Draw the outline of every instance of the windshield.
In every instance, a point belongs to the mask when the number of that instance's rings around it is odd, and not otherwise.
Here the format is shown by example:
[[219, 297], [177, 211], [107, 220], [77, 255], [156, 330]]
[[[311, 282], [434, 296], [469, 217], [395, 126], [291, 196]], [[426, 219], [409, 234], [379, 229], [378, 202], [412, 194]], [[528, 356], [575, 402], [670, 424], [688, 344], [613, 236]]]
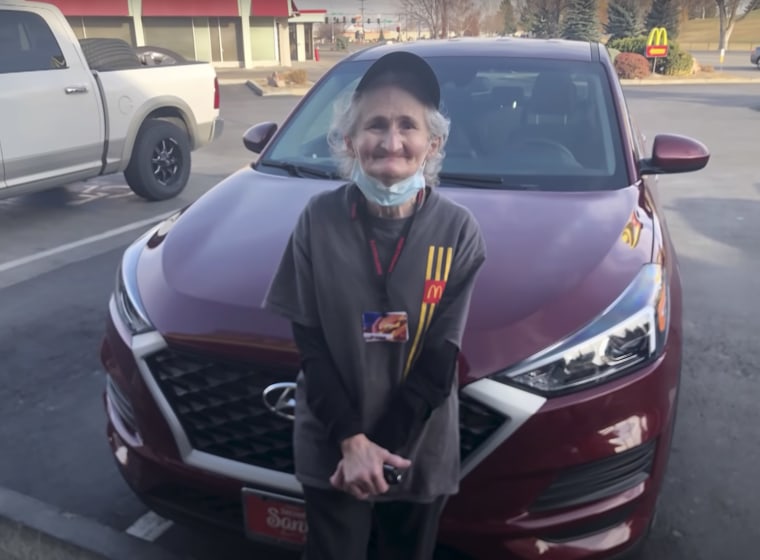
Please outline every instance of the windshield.
[[[464, 56], [428, 58], [441, 83], [442, 111], [452, 121], [441, 178], [441, 186], [471, 186], [475, 188], [524, 188], [544, 190], [601, 190], [627, 187], [627, 177], [619, 127], [606, 75], [599, 63], [562, 60]], [[341, 63], [308, 97], [263, 155], [262, 161], [283, 162], [329, 175], [337, 173], [326, 139], [332, 116], [334, 101], [352, 91], [371, 61]], [[278, 172], [276, 168], [263, 166], [267, 171]]]

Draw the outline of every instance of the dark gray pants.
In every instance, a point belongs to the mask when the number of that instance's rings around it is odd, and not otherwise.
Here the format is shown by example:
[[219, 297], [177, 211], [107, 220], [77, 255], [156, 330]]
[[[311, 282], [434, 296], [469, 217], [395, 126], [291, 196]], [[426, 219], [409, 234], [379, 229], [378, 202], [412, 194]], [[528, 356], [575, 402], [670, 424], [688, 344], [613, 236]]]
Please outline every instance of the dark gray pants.
[[357, 500], [345, 492], [304, 487], [306, 516], [309, 529], [303, 560], [431, 560], [435, 548], [439, 519], [447, 498], [443, 496], [431, 503], [391, 502], [373, 503]]

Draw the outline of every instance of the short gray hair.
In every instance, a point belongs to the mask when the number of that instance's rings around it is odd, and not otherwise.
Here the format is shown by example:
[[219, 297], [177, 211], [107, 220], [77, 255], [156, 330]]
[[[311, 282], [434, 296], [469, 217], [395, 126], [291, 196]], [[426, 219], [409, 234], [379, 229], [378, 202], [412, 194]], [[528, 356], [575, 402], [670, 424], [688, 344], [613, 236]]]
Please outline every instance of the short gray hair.
[[[334, 103], [332, 122], [327, 136], [327, 140], [341, 176], [346, 179], [350, 178], [356, 156], [348, 149], [344, 137], [354, 137], [359, 121], [359, 104], [360, 96], [352, 92], [340, 98]], [[431, 139], [438, 138], [440, 142], [437, 152], [427, 159], [424, 170], [424, 177], [428, 186], [437, 186], [439, 182], [439, 175], [445, 155], [444, 148], [449, 135], [450, 121], [438, 110], [431, 107], [425, 107], [426, 115], [426, 122]]]

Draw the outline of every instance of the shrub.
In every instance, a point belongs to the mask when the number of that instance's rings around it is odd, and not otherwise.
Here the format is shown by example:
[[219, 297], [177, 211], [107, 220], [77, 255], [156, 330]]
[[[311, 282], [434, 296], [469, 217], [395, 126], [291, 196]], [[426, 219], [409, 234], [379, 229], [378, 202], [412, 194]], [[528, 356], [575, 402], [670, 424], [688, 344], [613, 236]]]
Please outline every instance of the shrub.
[[607, 48], [618, 50], [622, 52], [635, 53], [639, 54], [643, 56], [646, 50], [647, 36], [637, 36], [635, 37], [627, 37], [610, 40], [607, 44]]
[[702, 72], [710, 73], [714, 72], [714, 67], [711, 65], [702, 65], [700, 68]]
[[290, 71], [285, 75], [285, 79], [289, 82], [296, 84], [306, 84], [307, 80], [307, 73], [305, 69], [296, 69]]
[[640, 54], [629, 52], [621, 52], [616, 58], [614, 64], [617, 74], [622, 79], [640, 79], [645, 78], [650, 75], [650, 66], [646, 58]]
[[[669, 46], [669, 52], [667, 57], [656, 59], [655, 68], [655, 72], [668, 75], [682, 75], [691, 73], [694, 62], [692, 56], [688, 52], [681, 49], [676, 42], [671, 42]], [[636, 53], [644, 56], [646, 52], [647, 36], [637, 36], [614, 39], [608, 42], [608, 49], [616, 49], [626, 53]], [[648, 65], [651, 66], [651, 60]]]
[[658, 69], [662, 63], [661, 73], [673, 76], [691, 74], [694, 64], [694, 60], [691, 54], [681, 49], [676, 43], [671, 43], [668, 54], [663, 60], [659, 61], [657, 65]]

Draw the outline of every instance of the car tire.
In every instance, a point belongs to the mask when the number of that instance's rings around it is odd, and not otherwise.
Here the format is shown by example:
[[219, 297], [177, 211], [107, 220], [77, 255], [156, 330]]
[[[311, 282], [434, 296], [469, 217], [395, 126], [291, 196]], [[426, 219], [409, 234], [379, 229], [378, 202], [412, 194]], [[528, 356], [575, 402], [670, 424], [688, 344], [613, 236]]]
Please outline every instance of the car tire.
[[137, 55], [141, 63], [146, 66], [167, 65], [183, 64], [187, 63], [187, 59], [183, 56], [176, 52], [167, 48], [151, 46], [142, 46], [135, 49]]
[[127, 183], [135, 194], [150, 201], [159, 201], [175, 197], [183, 190], [187, 183], [191, 168], [191, 151], [189, 138], [185, 130], [170, 122], [156, 119], [146, 121], [142, 126], [136, 140], [129, 163], [124, 173]]
[[79, 42], [88, 64], [92, 70], [101, 71], [107, 71], [140, 68], [142, 65], [135, 51], [130, 44], [120, 39], [100, 38], [90, 38], [88, 39], [81, 39]]

